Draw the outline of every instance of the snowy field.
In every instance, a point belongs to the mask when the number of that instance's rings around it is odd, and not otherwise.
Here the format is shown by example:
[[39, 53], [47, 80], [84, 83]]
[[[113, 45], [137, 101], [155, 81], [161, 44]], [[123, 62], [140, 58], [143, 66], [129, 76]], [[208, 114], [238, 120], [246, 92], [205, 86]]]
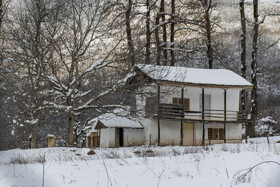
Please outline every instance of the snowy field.
[[30, 150], [18, 150], [0, 151], [0, 187], [38, 187], [42, 186], [49, 187], [58, 187], [71, 186], [75, 187], [98, 186], [103, 187], [107, 186], [132, 187], [164, 187], [182, 186], [199, 187], [225, 187], [229, 186], [248, 187], [254, 186], [259, 187], [265, 186], [274, 187], [280, 187], [280, 143], [275, 143], [280, 137], [269, 138], [270, 142], [268, 145], [266, 138], [250, 139], [248, 144], [229, 144], [215, 145], [204, 147], [183, 147], [179, 146], [161, 147], [136, 147], [113, 149], [104, 149], [100, 148], [94, 150], [96, 154], [92, 155], [88, 155], [89, 149], [65, 148], [46, 148]]

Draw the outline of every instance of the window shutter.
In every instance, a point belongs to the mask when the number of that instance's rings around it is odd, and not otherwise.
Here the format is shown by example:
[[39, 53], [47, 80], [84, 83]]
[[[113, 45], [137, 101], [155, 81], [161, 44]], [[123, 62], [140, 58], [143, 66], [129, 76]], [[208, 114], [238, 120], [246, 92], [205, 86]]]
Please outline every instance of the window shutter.
[[173, 104], [179, 104], [179, 98], [173, 98]]
[[219, 129], [219, 139], [222, 140], [224, 139], [224, 129]]
[[219, 129], [215, 128], [213, 128], [213, 133], [212, 134], [213, 136], [211, 137], [215, 140], [218, 140], [219, 136], [218, 137]]
[[185, 98], [184, 101], [184, 109], [187, 111], [191, 110], [190, 109], [190, 102], [189, 98]]
[[212, 140], [212, 128], [208, 128], [208, 139], [211, 140]]

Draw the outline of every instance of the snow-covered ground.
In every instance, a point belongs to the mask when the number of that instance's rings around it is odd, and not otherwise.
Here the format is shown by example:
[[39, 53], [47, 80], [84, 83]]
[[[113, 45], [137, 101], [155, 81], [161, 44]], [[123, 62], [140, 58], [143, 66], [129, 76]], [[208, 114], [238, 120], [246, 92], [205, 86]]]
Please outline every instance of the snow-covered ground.
[[[275, 143], [280, 137], [270, 137], [270, 143], [268, 144], [266, 138], [249, 139], [248, 144], [229, 144], [215, 145], [204, 147], [183, 147], [179, 146], [161, 147], [136, 147], [113, 149], [104, 149], [100, 148], [94, 150], [96, 154], [92, 155], [88, 155], [89, 149], [65, 148], [47, 148], [28, 150], [18, 150], [0, 151], [0, 187], [27, 187], [36, 186], [56, 187], [71, 186], [75, 187], [94, 186], [117, 186], [124, 187], [129, 186], [136, 187], [177, 186], [204, 187], [238, 186], [242, 187], [249, 186], [263, 187], [261, 186], [280, 187], [280, 143]], [[243, 175], [252, 167], [260, 163], [261, 164], [253, 168], [247, 175]]]

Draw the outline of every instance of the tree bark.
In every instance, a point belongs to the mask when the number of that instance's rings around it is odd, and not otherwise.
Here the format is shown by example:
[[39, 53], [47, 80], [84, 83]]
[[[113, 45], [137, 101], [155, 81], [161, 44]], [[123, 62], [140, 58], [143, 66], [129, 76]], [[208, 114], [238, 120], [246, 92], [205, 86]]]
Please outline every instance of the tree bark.
[[252, 83], [254, 87], [253, 88], [251, 92], [251, 122], [248, 126], [248, 134], [250, 137], [254, 137], [255, 135], [255, 126], [257, 121], [258, 113], [258, 105], [257, 101], [258, 97], [257, 92], [257, 57], [258, 43], [259, 21], [258, 16], [259, 18], [258, 11], [258, 0], [253, 0], [253, 10], [254, 18], [253, 37], [253, 42], [251, 58], [251, 72], [252, 70], [251, 77]]
[[0, 0], [0, 29], [2, 24], [3, 19], [3, 15], [4, 14], [3, 10], [4, 12], [3, 7], [3, 0]]
[[[240, 8], [240, 12], [241, 30], [241, 34], [240, 38], [241, 44], [241, 75], [245, 80], [246, 78], [246, 73], [247, 69], [246, 60], [246, 21], [244, 5], [244, 0], [240, 0], [240, 4], [239, 2]], [[241, 111], [244, 112], [246, 111], [246, 91], [244, 90], [242, 90], [241, 97]]]
[[72, 111], [69, 111], [68, 118], [68, 145], [69, 147], [73, 147], [74, 145], [74, 141], [73, 130], [74, 116]]
[[[162, 44], [163, 52], [163, 64], [166, 65], [167, 65], [167, 49], [166, 51], [167, 43], [167, 35], [166, 24], [164, 24], [162, 25], [163, 33], [163, 46]], [[165, 22], [165, 0], [161, 0], [160, 10], [162, 22]]]
[[36, 124], [32, 124], [32, 129], [30, 141], [30, 148], [32, 149], [36, 148]]
[[204, 6], [205, 10], [205, 16], [204, 14], [205, 24], [206, 35], [207, 41], [206, 39], [207, 45], [207, 51], [208, 65], [209, 69], [212, 69], [213, 67], [213, 50], [212, 46], [211, 29], [210, 12], [211, 5], [212, 1], [210, 0], [204, 0], [205, 4]]
[[[74, 127], [73, 129], [74, 123], [74, 118], [73, 109], [71, 108], [68, 112], [68, 145], [69, 147], [73, 147], [74, 145], [74, 137], [73, 132], [74, 134]], [[67, 102], [68, 106], [73, 107], [73, 104], [71, 96], [70, 95], [67, 99]]]
[[171, 27], [170, 29], [171, 33], [170, 37], [171, 47], [170, 56], [171, 54], [171, 61], [170, 65], [173, 66], [175, 65], [175, 59], [174, 40], [175, 35], [174, 31], [175, 25], [175, 0], [171, 0], [171, 14], [172, 12], [171, 21]]
[[133, 41], [132, 37], [130, 21], [130, 18], [132, 6], [132, 0], [129, 0], [128, 3], [128, 5], [126, 13], [126, 25], [127, 39], [129, 51], [129, 58], [132, 65], [132, 67], [135, 63], [135, 57]]
[[201, 6], [202, 4], [203, 12], [203, 20], [202, 29], [204, 32], [204, 37], [206, 37], [206, 46], [207, 48], [206, 53], [208, 61], [208, 68], [211, 69], [213, 68], [213, 53], [212, 38], [211, 31], [212, 33], [211, 21], [210, 16], [211, 18], [210, 11], [212, 7], [212, 0], [200, 0]]
[[150, 36], [150, 0], [146, 0], [147, 13], [146, 14], [146, 47], [145, 62], [146, 64], [150, 64], [150, 39], [151, 41]]
[[[161, 61], [161, 48], [160, 43], [159, 32], [159, 28], [158, 26], [155, 30], [156, 46], [157, 53], [156, 60], [156, 64], [159, 65], [161, 64], [160, 59]], [[159, 23], [160, 16], [158, 15], [157, 15], [155, 23], [156, 25], [156, 27]]]

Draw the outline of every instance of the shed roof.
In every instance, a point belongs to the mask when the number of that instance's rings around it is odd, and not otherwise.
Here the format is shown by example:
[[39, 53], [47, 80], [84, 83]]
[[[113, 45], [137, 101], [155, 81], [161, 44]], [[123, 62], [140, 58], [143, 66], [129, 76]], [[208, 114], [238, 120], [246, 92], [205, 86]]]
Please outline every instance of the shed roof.
[[245, 79], [239, 75], [229, 70], [225, 69], [201, 69], [197, 68], [177, 67], [169, 66], [149, 65], [139, 64], [134, 67], [144, 73], [152, 79], [159, 83], [172, 84], [179, 84], [187, 86], [196, 86], [213, 87], [234, 88], [232, 87], [238, 88], [242, 88], [244, 89], [253, 87], [253, 85]]
[[105, 113], [107, 114], [103, 114], [96, 118], [90, 121], [89, 123], [93, 123], [93, 127], [94, 129], [107, 128], [115, 127], [120, 128], [144, 128], [141, 124], [137, 119], [130, 119], [127, 117], [119, 116], [115, 114], [111, 113]]

